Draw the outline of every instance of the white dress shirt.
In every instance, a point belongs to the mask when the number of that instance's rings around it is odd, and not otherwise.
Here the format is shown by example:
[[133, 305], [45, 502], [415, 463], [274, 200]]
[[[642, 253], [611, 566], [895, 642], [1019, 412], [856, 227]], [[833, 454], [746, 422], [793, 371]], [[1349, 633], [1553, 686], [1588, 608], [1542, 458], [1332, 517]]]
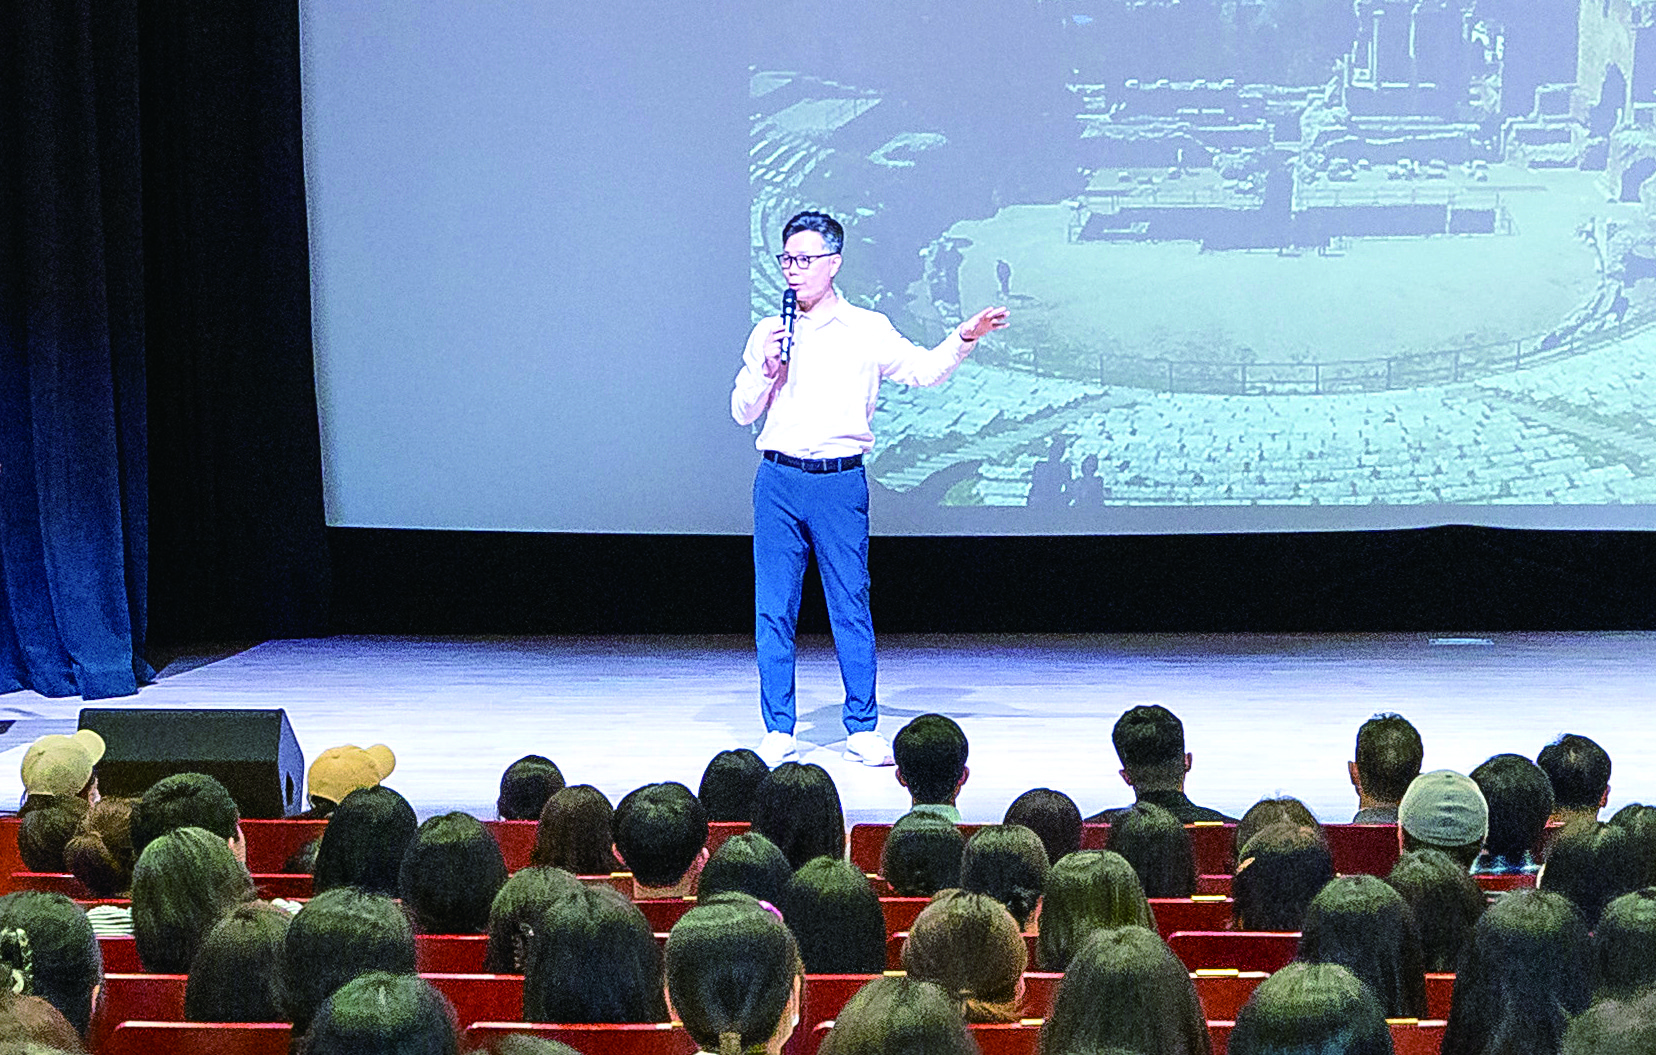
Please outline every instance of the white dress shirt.
[[958, 326], [936, 349], [926, 349], [901, 336], [883, 314], [849, 304], [835, 291], [832, 300], [798, 316], [790, 359], [776, 378], [767, 378], [763, 371], [765, 337], [780, 323], [777, 315], [761, 320], [749, 336], [731, 397], [731, 413], [738, 424], [747, 425], [768, 414], [755, 447], [803, 458], [834, 458], [868, 453], [875, 443], [871, 428], [880, 382], [888, 378], [903, 384], [930, 386], [942, 382], [960, 365], [976, 342], [962, 341]]

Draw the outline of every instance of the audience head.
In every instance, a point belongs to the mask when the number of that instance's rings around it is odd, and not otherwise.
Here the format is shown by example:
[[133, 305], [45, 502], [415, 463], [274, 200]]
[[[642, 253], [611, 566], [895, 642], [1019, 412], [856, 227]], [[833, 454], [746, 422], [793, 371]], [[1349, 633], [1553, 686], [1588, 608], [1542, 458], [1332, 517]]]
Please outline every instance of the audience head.
[[257, 896], [250, 876], [222, 838], [201, 828], [187, 827], [166, 832], [148, 844], [135, 865], [132, 887], [132, 921], [138, 954], [147, 972], [154, 973], [186, 973], [206, 935], [223, 915]]
[[1422, 741], [1416, 728], [1399, 714], [1385, 713], [1373, 716], [1360, 727], [1356, 739], [1355, 760], [1349, 765], [1352, 782], [1365, 797], [1382, 804], [1399, 804], [1410, 783], [1420, 774], [1423, 755]]
[[1135, 925], [1094, 932], [1076, 952], [1057, 991], [1054, 1007], [1041, 1032], [1042, 1055], [1088, 1055], [1113, 1048], [1149, 1055], [1205, 1055], [1211, 1048], [1201, 1005], [1188, 972], [1154, 931]]
[[908, 789], [915, 804], [953, 804], [961, 786], [967, 778], [968, 742], [959, 725], [948, 717], [938, 714], [924, 714], [912, 720], [899, 731], [893, 741], [892, 747], [899, 783]]
[[100, 947], [85, 912], [70, 899], [62, 894], [20, 890], [0, 897], [0, 930], [20, 930], [26, 935], [32, 964], [32, 990], [55, 1008], [81, 1036], [87, 1034], [95, 991], [102, 981], [103, 973]]
[[1042, 971], [1063, 972], [1076, 952], [1095, 931], [1125, 926], [1156, 927], [1137, 874], [1127, 860], [1113, 851], [1079, 851], [1062, 857], [1047, 874], [1036, 954]]
[[1506, 894], [1492, 904], [1479, 920], [1472, 947], [1459, 967], [1443, 1050], [1446, 1055], [1465, 1055], [1489, 1051], [1557, 1052], [1569, 1019], [1586, 1009], [1591, 999], [1590, 948], [1587, 930], [1574, 906], [1562, 895], [1536, 890], [1522, 890]]
[[421, 933], [438, 934], [482, 933], [486, 929], [490, 905], [508, 876], [499, 843], [478, 819], [461, 812], [452, 812], [425, 820], [408, 846], [400, 869], [398, 888], [404, 905], [410, 912], [416, 927]]
[[914, 921], [902, 951], [903, 968], [915, 980], [935, 982], [958, 1003], [967, 1022], [1011, 1022], [1019, 1019], [1022, 993], [1022, 975], [1027, 966], [1027, 948], [1017, 923], [1001, 902], [987, 895], [948, 889], [939, 893]]
[[788, 882], [778, 905], [789, 929], [793, 932], [808, 974], [844, 974], [877, 973], [885, 969], [885, 925], [881, 905], [866, 876], [854, 866], [840, 859], [821, 857], [806, 863]]
[[1233, 849], [1237, 863], [1242, 859], [1242, 847], [1264, 828], [1283, 823], [1314, 830], [1319, 838], [1323, 838], [1320, 822], [1306, 805], [1299, 799], [1289, 796], [1281, 797], [1261, 799], [1248, 809], [1239, 820], [1233, 838]]
[[549, 798], [540, 816], [536, 843], [531, 858], [532, 865], [556, 867], [575, 875], [607, 875], [619, 870], [620, 864], [614, 855], [613, 808], [606, 796], [594, 786], [582, 784], [562, 789]]
[[966, 839], [956, 826], [936, 814], [916, 812], [907, 814], [893, 825], [882, 851], [881, 875], [899, 896], [930, 897], [939, 890], [958, 886]]
[[958, 1002], [934, 983], [899, 975], [876, 978], [861, 988], [841, 1010], [819, 1050], [819, 1055], [979, 1055], [978, 1046], [966, 1027]]
[[707, 840], [708, 824], [705, 809], [684, 784], [674, 782], [647, 785], [634, 790], [624, 797], [616, 808], [612, 820], [612, 832], [615, 849], [639, 884], [648, 887], [672, 887], [679, 883], [701, 858]]
[[1656, 984], [1656, 888], [1646, 888], [1616, 898], [1609, 902], [1600, 916], [1594, 935], [1595, 999], [1632, 999], [1641, 990]]
[[1425, 982], [1420, 943], [1414, 919], [1402, 897], [1382, 879], [1366, 875], [1336, 877], [1322, 888], [1306, 910], [1296, 959], [1306, 962], [1339, 964], [1346, 967], [1373, 990], [1388, 1018], [1426, 1018]]
[[1536, 760], [1539, 767], [1546, 773], [1552, 786], [1555, 809], [1561, 812], [1585, 812], [1596, 816], [1608, 798], [1611, 769], [1611, 758], [1600, 745], [1585, 736], [1566, 733], [1542, 749]]
[[87, 801], [73, 796], [60, 796], [44, 800], [42, 805], [21, 815], [17, 832], [17, 846], [22, 862], [30, 872], [62, 873], [66, 867], [66, 847], [81, 829], [88, 812]]
[[1191, 760], [1186, 753], [1182, 722], [1170, 711], [1158, 704], [1131, 708], [1117, 720], [1112, 731], [1112, 741], [1121, 764], [1123, 779], [1138, 792], [1181, 788]]
[[795, 870], [817, 856], [844, 857], [844, 817], [838, 790], [829, 774], [820, 765], [784, 762], [769, 773], [757, 793], [753, 829], [771, 840], [781, 851]]
[[1633, 843], [1635, 856], [1641, 863], [1641, 877], [1638, 886], [1656, 885], [1656, 807], [1635, 803], [1623, 807], [1611, 818], [1611, 823], [1627, 832]]
[[1537, 765], [1521, 755], [1507, 753], [1495, 755], [1478, 766], [1470, 775], [1482, 793], [1488, 808], [1488, 831], [1484, 846], [1487, 853], [1517, 865], [1538, 845], [1554, 806], [1552, 787], [1546, 774]]
[[378, 971], [411, 975], [417, 971], [413, 931], [402, 909], [388, 896], [351, 887], [338, 887], [314, 896], [293, 918], [287, 930], [282, 951], [282, 991], [288, 1015], [297, 1036], [307, 1031], [317, 1010], [333, 992], [356, 976]]
[[[9, 1055], [79, 1055], [83, 1050], [83, 1039], [61, 1013], [47, 1001], [36, 995], [17, 995], [8, 991], [0, 994], [0, 1050]], [[0, 935], [0, 942], [7, 942], [0, 950], [0, 971], [27, 976], [27, 971], [13, 960], [22, 960], [21, 949]]]
[[794, 873], [779, 849], [763, 836], [750, 831], [727, 839], [710, 857], [699, 878], [698, 893], [703, 898], [730, 892], [743, 893], [760, 900], [776, 904], [781, 901], [783, 891]]
[[1440, 851], [1427, 849], [1412, 851], [1402, 855], [1387, 880], [1409, 906], [1420, 935], [1423, 968], [1428, 972], [1453, 973], [1462, 955], [1471, 942], [1476, 924], [1487, 904], [1483, 891], [1465, 869]]
[[1054, 862], [1081, 849], [1083, 830], [1083, 819], [1077, 804], [1067, 794], [1046, 788], [1038, 788], [1024, 792], [1009, 806], [1002, 823], [1023, 825], [1036, 833], [1041, 840], [1050, 861]]
[[135, 800], [127, 798], [102, 798], [90, 807], [79, 831], [68, 843], [64, 852], [65, 865], [96, 898], [125, 896], [130, 890], [135, 859], [131, 835], [131, 817]]
[[1115, 816], [1108, 839], [1109, 848], [1127, 860], [1137, 874], [1147, 897], [1164, 898], [1185, 898], [1194, 895], [1196, 886], [1196, 870], [1193, 844], [1189, 833], [1173, 813], [1152, 803], [1141, 802]]
[[1238, 1015], [1227, 1046], [1230, 1055], [1391, 1055], [1393, 1049], [1389, 1028], [1376, 995], [1345, 967], [1336, 964], [1295, 962], [1285, 966], [1260, 983]]
[[424, 979], [411, 975], [371, 971], [354, 978], [335, 991], [318, 1009], [304, 1047], [306, 1055], [457, 1055], [458, 1039], [455, 1013], [446, 998]]
[[402, 862], [419, 826], [414, 810], [404, 797], [392, 789], [381, 785], [348, 792], [332, 813], [319, 843], [313, 867], [313, 892], [318, 894], [337, 887], [348, 886], [396, 897]]
[[1596, 1003], [1572, 1021], [1565, 1034], [1561, 1050], [1563, 1055], [1647, 1055], [1656, 1050], [1656, 989], [1624, 1000], [1608, 999]]
[[185, 1019], [198, 1022], [281, 1022], [286, 1011], [282, 991], [282, 950], [292, 917], [287, 911], [265, 902], [249, 902], [233, 909], [208, 931], [190, 965], [185, 997]]
[[50, 797], [56, 799], [78, 797], [89, 799], [96, 785], [95, 768], [105, 753], [105, 744], [101, 736], [93, 730], [83, 729], [71, 734], [48, 734], [35, 740], [26, 751], [20, 767], [21, 780], [27, 797]]
[[978, 830], [966, 844], [961, 863], [961, 887], [969, 892], [987, 894], [1006, 906], [1021, 928], [1026, 927], [1039, 904], [1049, 866], [1044, 847], [1033, 831], [1019, 824], [987, 825]]
[[697, 794], [710, 822], [752, 822], [757, 790], [770, 771], [756, 752], [750, 748], [721, 751], [710, 761], [703, 774]]
[[1399, 807], [1398, 819], [1403, 852], [1421, 848], [1438, 849], [1469, 870], [1480, 855], [1488, 829], [1488, 808], [1481, 791], [1470, 778], [1449, 770], [1439, 770], [1423, 774], [1412, 782]]
[[758, 1050], [777, 1051], [791, 1037], [800, 1011], [803, 964], [793, 934], [777, 915], [744, 894], [723, 894], [703, 902], [684, 915], [672, 929], [666, 947], [666, 982], [673, 1010], [701, 1051], [732, 1055]]
[[666, 1021], [662, 952], [639, 908], [612, 887], [578, 884], [578, 888], [552, 900], [531, 926], [524, 969], [524, 1021], [577, 1024]]
[[580, 880], [560, 869], [542, 866], [530, 866], [511, 875], [494, 898], [490, 908], [488, 923], [489, 940], [484, 969], [488, 973], [524, 974], [529, 938], [540, 918], [557, 899], [574, 895], [581, 887]]
[[1240, 928], [1253, 931], [1299, 931], [1308, 905], [1334, 874], [1330, 854], [1318, 831], [1285, 823], [1264, 828], [1243, 847], [1232, 886], [1236, 922]]
[[1642, 876], [1643, 862], [1627, 832], [1619, 827], [1582, 818], [1566, 825], [1548, 851], [1546, 863], [1539, 877], [1539, 888], [1562, 894], [1573, 902], [1590, 931], [1596, 926], [1601, 912], [1612, 899], [1636, 889]]
[[376, 744], [364, 749], [351, 744], [326, 749], [313, 761], [308, 773], [309, 798], [313, 807], [312, 814], [331, 815], [332, 810], [354, 791], [378, 786], [394, 771], [396, 763], [394, 753], [385, 744]]
[[497, 801], [497, 814], [501, 820], [538, 820], [549, 798], [565, 787], [564, 776], [553, 761], [540, 755], [526, 755], [510, 765], [502, 774]]
[[146, 791], [132, 811], [130, 828], [135, 857], [141, 856], [146, 846], [156, 838], [170, 831], [185, 827], [201, 828], [223, 838], [239, 858], [245, 860], [245, 844], [241, 835], [239, 810], [227, 789], [213, 777], [197, 773], [180, 773], [159, 780]]

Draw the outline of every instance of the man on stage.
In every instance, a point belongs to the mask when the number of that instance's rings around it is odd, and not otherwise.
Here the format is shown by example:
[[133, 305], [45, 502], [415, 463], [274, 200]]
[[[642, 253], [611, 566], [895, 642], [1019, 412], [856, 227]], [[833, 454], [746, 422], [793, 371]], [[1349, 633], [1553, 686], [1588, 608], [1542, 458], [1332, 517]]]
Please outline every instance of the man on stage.
[[795, 632], [803, 578], [810, 552], [816, 553], [845, 691], [842, 717], [847, 733], [845, 757], [871, 766], [892, 765], [890, 744], [877, 733], [876, 666], [868, 574], [868, 490], [862, 460], [874, 445], [870, 425], [881, 380], [889, 378], [903, 384], [936, 385], [948, 377], [984, 335], [1008, 325], [1005, 307], [984, 308], [933, 349], [923, 349], [899, 335], [885, 315], [848, 304], [832, 285], [842, 261], [843, 229], [831, 216], [808, 210], [787, 221], [778, 260], [799, 312], [791, 337], [780, 317], [762, 319], [751, 332], [730, 401], [735, 422], [745, 426], [767, 415], [756, 445], [762, 454], [753, 489], [756, 635], [762, 713], [767, 731], [756, 751], [772, 767], [799, 756], [795, 735]]

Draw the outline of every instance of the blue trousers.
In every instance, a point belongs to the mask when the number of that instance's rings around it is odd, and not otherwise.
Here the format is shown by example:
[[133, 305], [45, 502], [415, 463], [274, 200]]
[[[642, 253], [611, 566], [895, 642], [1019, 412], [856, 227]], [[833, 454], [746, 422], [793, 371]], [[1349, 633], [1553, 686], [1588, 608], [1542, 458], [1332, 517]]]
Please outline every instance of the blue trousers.
[[870, 607], [870, 583], [868, 571], [868, 486], [862, 467], [834, 473], [813, 473], [767, 461], [760, 461], [753, 490], [756, 635], [762, 713], [767, 731], [793, 732], [795, 725], [795, 636], [804, 575], [811, 552], [816, 555], [845, 692], [842, 717], [847, 733], [873, 730], [877, 723], [875, 642]]

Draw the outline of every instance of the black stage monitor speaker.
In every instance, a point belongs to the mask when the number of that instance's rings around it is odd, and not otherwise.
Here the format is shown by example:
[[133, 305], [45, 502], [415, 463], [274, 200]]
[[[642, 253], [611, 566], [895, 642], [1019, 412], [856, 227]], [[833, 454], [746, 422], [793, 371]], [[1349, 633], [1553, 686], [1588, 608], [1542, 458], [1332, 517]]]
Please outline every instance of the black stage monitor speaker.
[[213, 709], [84, 708], [80, 713], [80, 728], [96, 731], [105, 740], [106, 752], [96, 771], [102, 796], [137, 797], [162, 778], [181, 772], [199, 772], [215, 777], [230, 791], [244, 818], [279, 818], [302, 811], [304, 759], [284, 710]]

